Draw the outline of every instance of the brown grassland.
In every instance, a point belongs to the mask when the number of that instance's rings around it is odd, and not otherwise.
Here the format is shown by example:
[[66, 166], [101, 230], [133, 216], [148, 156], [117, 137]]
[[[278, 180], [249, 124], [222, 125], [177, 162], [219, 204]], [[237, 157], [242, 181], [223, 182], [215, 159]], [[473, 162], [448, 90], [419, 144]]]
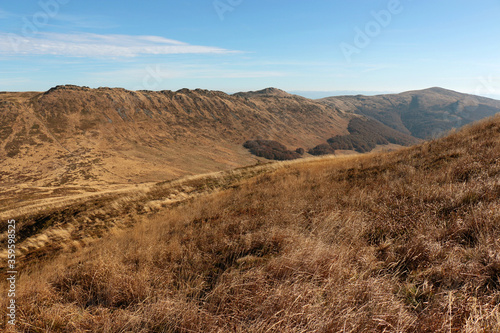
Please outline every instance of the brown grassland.
[[[134, 226], [112, 233], [82, 249], [30, 264], [19, 280], [17, 331], [22, 332], [498, 332], [500, 327], [500, 120], [498, 116], [439, 139], [390, 153], [376, 153], [286, 164], [278, 169], [243, 180], [234, 185], [137, 218]], [[2, 312], [7, 305], [2, 300]]]

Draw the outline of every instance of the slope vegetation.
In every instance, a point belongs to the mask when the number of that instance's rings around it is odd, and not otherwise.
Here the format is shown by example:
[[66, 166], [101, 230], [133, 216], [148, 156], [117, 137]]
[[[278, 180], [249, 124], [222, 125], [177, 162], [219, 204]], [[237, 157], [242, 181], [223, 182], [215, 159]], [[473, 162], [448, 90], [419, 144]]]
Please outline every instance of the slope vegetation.
[[34, 332], [217, 332], [224, 331], [247, 332], [495, 332], [500, 326], [500, 258], [498, 254], [500, 233], [500, 117], [464, 129], [445, 138], [388, 154], [372, 154], [294, 163], [240, 182], [231, 187], [137, 219], [135, 227], [104, 239], [72, 254], [41, 262], [24, 271], [19, 287], [19, 330]]
[[378, 145], [386, 145], [390, 143], [403, 146], [408, 146], [419, 142], [419, 140], [409, 135], [407, 135], [391, 128], [373, 119], [354, 118], [350, 120], [348, 127], [349, 135], [338, 135], [327, 140], [327, 143], [319, 145], [310, 150], [309, 153], [313, 155], [318, 155], [333, 154], [338, 150], [353, 150], [360, 153], [364, 153], [372, 151]]

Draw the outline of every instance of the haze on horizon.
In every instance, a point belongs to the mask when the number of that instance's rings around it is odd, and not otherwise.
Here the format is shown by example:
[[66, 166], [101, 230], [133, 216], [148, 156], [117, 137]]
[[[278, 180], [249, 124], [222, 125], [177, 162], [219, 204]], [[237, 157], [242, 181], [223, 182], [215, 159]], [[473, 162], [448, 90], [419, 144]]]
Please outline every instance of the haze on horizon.
[[500, 27], [497, 23], [500, 12], [500, 1], [486, 0], [479, 4], [463, 0], [431, 2], [419, 2], [407, 0], [361, 1], [355, 2], [314, 0], [309, 2], [225, 0], [189, 0], [180, 2], [152, 1], [147, 3], [136, 1], [108, 1], [42, 0], [19, 2], [5, 2], [0, 5], [0, 91], [42, 91], [59, 84], [73, 84], [93, 87], [106, 86], [130, 89], [169, 90], [201, 88], [229, 92], [256, 90], [272, 86], [291, 92], [314, 96], [361, 92], [365, 94], [385, 92], [399, 92], [438, 86], [449, 89], [500, 99], [500, 45], [497, 41], [500, 34]]

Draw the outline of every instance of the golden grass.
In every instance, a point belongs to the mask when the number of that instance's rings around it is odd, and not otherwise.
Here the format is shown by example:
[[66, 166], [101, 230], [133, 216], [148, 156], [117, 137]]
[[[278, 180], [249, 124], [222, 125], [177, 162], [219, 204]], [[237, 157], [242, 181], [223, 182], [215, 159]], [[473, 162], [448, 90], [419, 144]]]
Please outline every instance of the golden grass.
[[500, 116], [440, 139], [389, 154], [373, 154], [286, 164], [272, 173], [262, 174], [224, 190], [191, 200], [141, 219], [132, 229], [117, 232], [80, 251], [37, 265], [24, 272], [19, 285], [19, 332], [496, 332], [500, 326]]
[[233, 170], [185, 177], [174, 180], [157, 183], [145, 183], [133, 185], [118, 185], [94, 187], [92, 191], [71, 193], [72, 187], [48, 190], [47, 197], [38, 199], [35, 191], [22, 192], [15, 196], [18, 203], [11, 206], [9, 210], [0, 212], [0, 228], [5, 230], [0, 236], [0, 269], [5, 269], [7, 262], [7, 219], [17, 219], [16, 230], [17, 267], [21, 269], [39, 259], [57, 255], [62, 251], [69, 250], [88, 244], [97, 238], [104, 237], [110, 230], [126, 228], [136, 223], [144, 214], [152, 214], [159, 210], [212, 192], [231, 187], [239, 181], [259, 174], [277, 169], [289, 162], [279, 162], [239, 168]]

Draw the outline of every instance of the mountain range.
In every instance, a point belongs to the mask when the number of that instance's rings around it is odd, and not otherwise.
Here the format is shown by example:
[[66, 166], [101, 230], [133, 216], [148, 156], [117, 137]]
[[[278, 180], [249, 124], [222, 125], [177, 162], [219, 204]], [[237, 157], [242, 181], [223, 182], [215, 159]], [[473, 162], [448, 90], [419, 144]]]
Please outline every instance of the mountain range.
[[307, 154], [363, 152], [412, 144], [441, 135], [452, 129], [500, 112], [500, 101], [438, 88], [389, 95], [367, 96], [341, 96], [312, 100], [274, 88], [229, 95], [223, 92], [198, 89], [171, 91], [131, 91], [119, 88], [92, 88], [69, 85], [55, 87], [45, 92], [0, 92], [0, 183], [5, 187], [20, 184], [39, 186], [85, 185], [161, 181], [186, 175], [223, 170], [265, 162], [264, 158], [253, 155], [242, 145], [249, 140], [268, 140], [294, 151], [299, 147]]

